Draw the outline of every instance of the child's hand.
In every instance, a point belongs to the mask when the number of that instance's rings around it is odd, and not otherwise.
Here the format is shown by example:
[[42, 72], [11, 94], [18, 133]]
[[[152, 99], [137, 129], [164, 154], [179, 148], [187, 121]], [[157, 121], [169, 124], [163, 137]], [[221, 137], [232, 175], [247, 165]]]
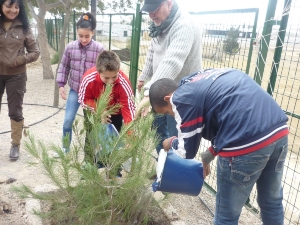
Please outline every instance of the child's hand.
[[163, 147], [165, 151], [169, 151], [170, 150], [172, 146], [171, 145], [173, 139], [177, 137], [175, 136], [168, 138], [164, 140], [162, 144], [163, 144]]
[[210, 164], [205, 162], [206, 161], [202, 160], [203, 168], [203, 177], [205, 180], [206, 176], [208, 176], [209, 175], [211, 171], [210, 170]]
[[102, 124], [107, 124], [112, 122], [111, 119], [111, 115], [108, 115], [102, 118]]
[[60, 95], [62, 99], [66, 100], [67, 98], [67, 97], [64, 87], [60, 87], [59, 90]]
[[105, 110], [102, 115], [102, 122], [101, 120], [102, 124], [107, 124], [112, 122], [111, 119], [111, 115], [106, 112], [108, 111]]

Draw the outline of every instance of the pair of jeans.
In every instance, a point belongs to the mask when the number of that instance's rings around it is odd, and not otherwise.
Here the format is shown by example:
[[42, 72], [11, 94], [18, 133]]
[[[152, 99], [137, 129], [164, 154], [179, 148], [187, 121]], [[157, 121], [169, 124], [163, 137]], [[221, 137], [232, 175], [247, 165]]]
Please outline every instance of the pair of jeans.
[[283, 191], [281, 183], [285, 159], [288, 151], [288, 138], [285, 136], [266, 147], [254, 152], [244, 155], [233, 157], [218, 157], [217, 170], [217, 184], [216, 207], [214, 222], [215, 225], [237, 225], [240, 214], [243, 206], [247, 200], [255, 183], [256, 183], [257, 193], [257, 201], [261, 211], [261, 217], [264, 225], [283, 225], [284, 221], [284, 212], [282, 203], [283, 197]]
[[157, 128], [157, 135], [158, 135], [160, 140], [158, 145], [156, 146], [156, 150], [159, 155], [159, 151], [163, 148], [163, 146], [162, 142], [166, 139], [173, 136], [177, 136], [178, 134], [178, 132], [176, 128], [176, 123], [177, 125], [175, 118], [170, 115], [166, 115], [156, 114], [154, 115], [153, 128]]
[[72, 89], [70, 89], [66, 105], [65, 116], [63, 126], [63, 149], [64, 147], [66, 152], [68, 152], [70, 149], [70, 145], [72, 138], [72, 126], [79, 107], [80, 105], [78, 102], [78, 93]]

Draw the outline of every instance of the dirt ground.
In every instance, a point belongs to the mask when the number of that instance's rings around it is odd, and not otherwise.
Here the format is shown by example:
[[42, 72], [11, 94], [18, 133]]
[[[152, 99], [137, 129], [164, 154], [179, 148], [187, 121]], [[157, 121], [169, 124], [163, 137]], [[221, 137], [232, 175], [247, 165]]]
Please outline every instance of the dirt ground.
[[[0, 225], [12, 225], [33, 224], [28, 222], [28, 217], [30, 213], [25, 209], [29, 199], [22, 200], [10, 189], [13, 185], [17, 186], [24, 184], [32, 188], [46, 184], [51, 184], [51, 182], [43, 172], [43, 170], [39, 165], [31, 166], [27, 163], [33, 161], [33, 157], [28, 154], [24, 149], [24, 140], [29, 139], [24, 136], [21, 148], [20, 159], [16, 161], [9, 161], [10, 139], [10, 121], [8, 115], [6, 100], [6, 96], [4, 94], [0, 118], [0, 198], [9, 202], [12, 207], [10, 211], [5, 211], [3, 215], [0, 215]], [[61, 140], [62, 128], [64, 113], [64, 108], [65, 101], [60, 99], [59, 108], [52, 107], [53, 102], [54, 80], [43, 80], [41, 60], [28, 65], [28, 71], [27, 92], [25, 95], [23, 111], [26, 125], [30, 125], [29, 131], [34, 135], [36, 140], [40, 140], [46, 143], [60, 144]], [[160, 204], [169, 219], [170, 224], [177, 225], [212, 224], [214, 208], [214, 196], [204, 188], [200, 195], [196, 197], [169, 194], [164, 201], [160, 201]], [[240, 220], [240, 224], [260, 224], [259, 219], [248, 211], [244, 209]], [[17, 180], [8, 184], [2, 182], [10, 178], [13, 178]], [[160, 193], [157, 193], [156, 198], [161, 199]], [[78, 114], [82, 116], [82, 109], [79, 109]], [[57, 65], [53, 65], [54, 73]]]

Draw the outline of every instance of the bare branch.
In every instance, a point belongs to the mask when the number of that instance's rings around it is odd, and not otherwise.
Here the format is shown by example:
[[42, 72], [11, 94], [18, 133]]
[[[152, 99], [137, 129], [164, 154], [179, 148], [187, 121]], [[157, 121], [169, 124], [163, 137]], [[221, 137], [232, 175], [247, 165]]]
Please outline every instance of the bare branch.
[[51, 4], [47, 4], [46, 6], [46, 10], [48, 11], [54, 8], [62, 6], [63, 4], [61, 1], [61, 0], [58, 2], [56, 2]]
[[64, 5], [62, 6], [66, 7], [66, 3], [65, 5], [64, 1], [60, 0], [60, 2]]
[[29, 9], [31, 15], [37, 22], [38, 20], [38, 15], [37, 15], [31, 2], [29, 1], [27, 1], [27, 5]]

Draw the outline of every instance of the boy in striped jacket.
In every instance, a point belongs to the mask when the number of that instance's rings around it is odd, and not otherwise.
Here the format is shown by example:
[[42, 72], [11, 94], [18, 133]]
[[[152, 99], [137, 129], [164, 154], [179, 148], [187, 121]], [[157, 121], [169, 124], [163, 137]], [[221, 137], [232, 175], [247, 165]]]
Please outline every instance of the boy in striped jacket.
[[[128, 124], [134, 119], [136, 107], [135, 107], [133, 91], [130, 82], [128, 78], [120, 69], [120, 60], [117, 54], [112, 51], [102, 51], [97, 58], [96, 62], [96, 66], [86, 71], [81, 82], [79, 90], [78, 101], [84, 109], [85, 116], [86, 118], [86, 110], [96, 111], [97, 100], [101, 97], [101, 95], [104, 91], [107, 84], [113, 84], [112, 93], [111, 92], [112, 98], [108, 105], [112, 106], [119, 103], [121, 106], [118, 112], [114, 115], [110, 115], [104, 119], [103, 123], [112, 123], [119, 132], [123, 123]], [[85, 159], [91, 163], [92, 163], [92, 156], [87, 149], [89, 145], [88, 137], [86, 138], [85, 151]], [[87, 132], [88, 134], [88, 127]]]
[[218, 155], [217, 170], [217, 185], [216, 208], [214, 224], [224, 224], [237, 225], [242, 208], [250, 194], [255, 183], [257, 190], [257, 200], [260, 207], [263, 224], [282, 225], [284, 216], [282, 201], [283, 197], [283, 190], [281, 185], [284, 163], [288, 148], [288, 127], [286, 123], [288, 118], [273, 98], [258, 85], [246, 74], [238, 70], [226, 68], [224, 69], [210, 69], [198, 72], [184, 78], [180, 82], [179, 87], [173, 80], [164, 78], [157, 81], [150, 87], [149, 95], [151, 106], [155, 112], [174, 116], [177, 123], [178, 137], [172, 137], [164, 140], [163, 145], [165, 150], [171, 149], [183, 158], [190, 159], [194, 158], [198, 151], [201, 138], [209, 140], [211, 144], [207, 151], [201, 153], [204, 175], [204, 179], [210, 172], [209, 163]]

